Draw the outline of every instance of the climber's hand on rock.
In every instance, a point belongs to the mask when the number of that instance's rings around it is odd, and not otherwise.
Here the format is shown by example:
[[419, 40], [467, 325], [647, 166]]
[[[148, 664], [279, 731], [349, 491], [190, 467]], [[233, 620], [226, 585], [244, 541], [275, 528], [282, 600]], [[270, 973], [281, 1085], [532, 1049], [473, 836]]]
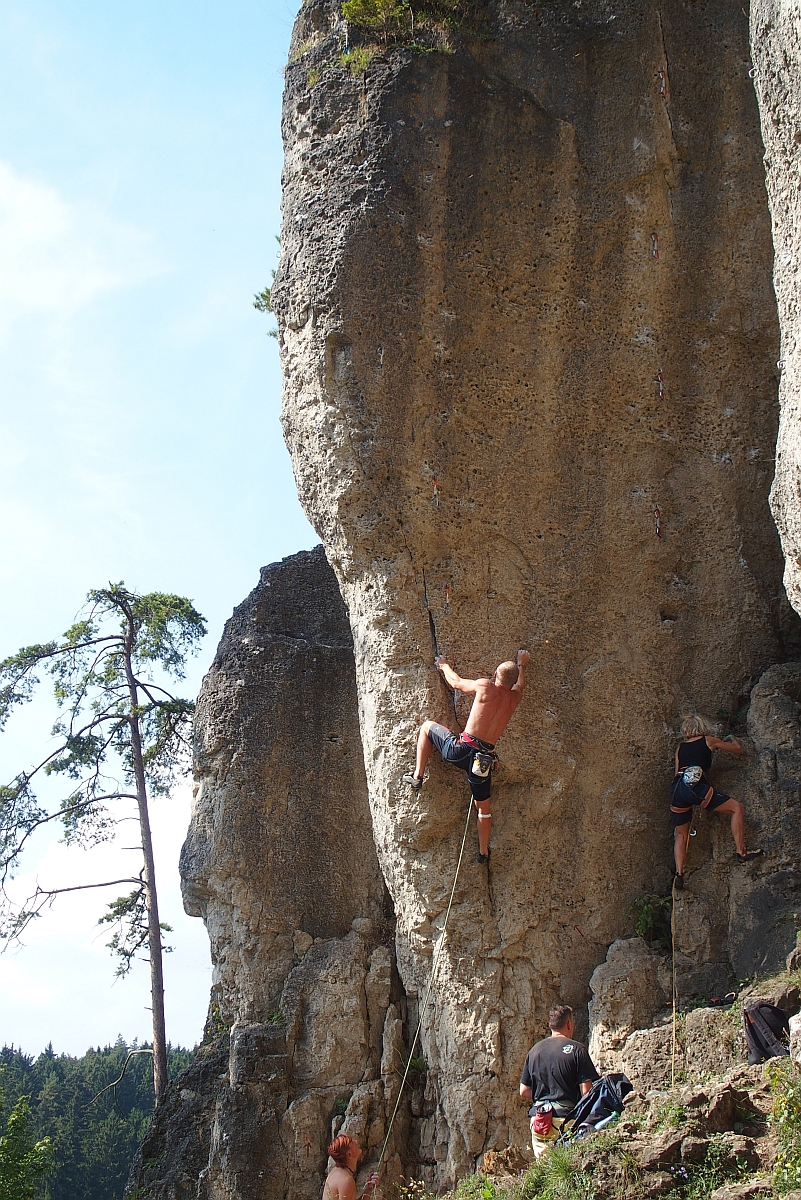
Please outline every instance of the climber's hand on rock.
[[434, 662], [436, 667], [440, 670], [442, 670], [444, 666], [448, 665], [444, 657], [440, 655], [436, 655]]
[[524, 649], [520, 649], [517, 653], [517, 665], [524, 665], [530, 661], [530, 655], [528, 651]]

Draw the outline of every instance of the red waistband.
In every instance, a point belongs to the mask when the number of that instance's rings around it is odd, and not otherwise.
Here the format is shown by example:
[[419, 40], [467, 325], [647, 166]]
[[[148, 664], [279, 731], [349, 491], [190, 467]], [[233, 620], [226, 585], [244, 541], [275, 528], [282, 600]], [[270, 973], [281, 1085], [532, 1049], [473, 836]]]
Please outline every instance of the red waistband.
[[459, 740], [466, 743], [478, 751], [488, 753], [492, 753], [495, 749], [494, 744], [487, 743], [473, 737], [465, 732], [461, 732]]

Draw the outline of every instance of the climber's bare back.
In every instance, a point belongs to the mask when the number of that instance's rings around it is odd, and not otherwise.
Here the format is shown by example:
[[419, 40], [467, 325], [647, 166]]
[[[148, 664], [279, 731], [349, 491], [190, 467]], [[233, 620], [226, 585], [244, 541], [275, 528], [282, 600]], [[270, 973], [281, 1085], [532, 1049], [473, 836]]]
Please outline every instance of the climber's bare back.
[[346, 1169], [335, 1166], [327, 1177], [322, 1196], [322, 1200], [355, 1200], [357, 1195], [355, 1181], [352, 1173]]
[[500, 686], [488, 679], [478, 679], [470, 682], [475, 688], [473, 704], [465, 728], [466, 733], [493, 745], [499, 740], [521, 700], [521, 692]]

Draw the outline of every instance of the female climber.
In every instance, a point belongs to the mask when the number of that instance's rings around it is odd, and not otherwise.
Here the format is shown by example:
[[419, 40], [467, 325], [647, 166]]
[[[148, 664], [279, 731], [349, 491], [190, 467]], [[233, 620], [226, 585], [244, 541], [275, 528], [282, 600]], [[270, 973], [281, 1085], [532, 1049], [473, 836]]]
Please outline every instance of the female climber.
[[720, 750], [740, 756], [745, 752], [739, 742], [731, 736], [724, 741], [712, 734], [710, 722], [698, 714], [691, 714], [682, 720], [682, 741], [677, 748], [675, 756], [675, 775], [671, 788], [671, 811], [674, 827], [675, 886], [680, 891], [684, 885], [683, 876], [693, 807], [697, 805], [711, 812], [730, 815], [732, 836], [735, 842], [738, 861], [745, 863], [762, 855], [762, 849], [747, 850], [745, 842], [743, 809], [741, 803], [711, 786], [707, 774], [711, 766], [713, 751]]
[[[361, 1151], [358, 1141], [348, 1135], [339, 1135], [327, 1146], [327, 1153], [334, 1161], [335, 1165], [329, 1174], [324, 1185], [322, 1200], [356, 1200], [356, 1190], [355, 1175]], [[362, 1196], [362, 1200], [369, 1196], [378, 1182], [378, 1174], [370, 1174]]]

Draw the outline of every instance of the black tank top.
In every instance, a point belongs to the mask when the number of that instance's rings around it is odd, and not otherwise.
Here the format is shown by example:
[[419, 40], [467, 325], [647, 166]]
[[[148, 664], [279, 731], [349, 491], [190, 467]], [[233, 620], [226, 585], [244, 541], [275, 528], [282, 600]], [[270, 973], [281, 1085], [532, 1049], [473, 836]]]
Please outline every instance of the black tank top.
[[710, 769], [712, 762], [712, 752], [707, 745], [705, 737], [695, 740], [681, 743], [678, 750], [678, 762], [680, 770], [689, 766], [700, 766], [705, 772]]

